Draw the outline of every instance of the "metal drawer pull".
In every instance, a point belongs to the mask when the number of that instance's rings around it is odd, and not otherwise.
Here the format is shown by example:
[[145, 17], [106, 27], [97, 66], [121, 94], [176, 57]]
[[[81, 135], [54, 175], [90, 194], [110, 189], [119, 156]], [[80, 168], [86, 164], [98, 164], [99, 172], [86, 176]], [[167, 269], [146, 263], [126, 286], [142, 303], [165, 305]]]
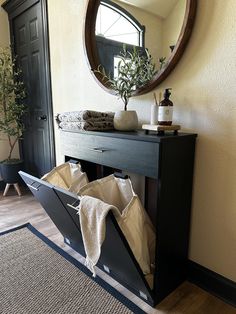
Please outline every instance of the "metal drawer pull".
[[39, 189], [29, 184], [27, 184], [28, 187], [33, 189], [34, 190], [39, 191]]
[[90, 150], [100, 153], [102, 153], [108, 151], [108, 149], [98, 148], [90, 148]]

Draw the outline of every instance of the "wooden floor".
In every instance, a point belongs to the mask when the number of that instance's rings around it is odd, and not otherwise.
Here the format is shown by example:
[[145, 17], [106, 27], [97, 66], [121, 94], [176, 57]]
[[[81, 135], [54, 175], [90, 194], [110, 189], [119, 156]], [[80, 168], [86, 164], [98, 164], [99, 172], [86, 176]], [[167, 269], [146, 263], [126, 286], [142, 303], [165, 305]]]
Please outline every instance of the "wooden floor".
[[[110, 278], [104, 273], [97, 269], [97, 274], [112, 285], [123, 294], [129, 298], [147, 313], [154, 314], [163, 314], [167, 313], [178, 314], [236, 314], [236, 309], [204, 291], [196, 286], [188, 282], [183, 283], [179, 288], [153, 309], [126, 289]], [[3, 197], [0, 193], [0, 232], [25, 223], [29, 222], [37, 229], [70, 254], [82, 262], [85, 260], [82, 257], [68, 246], [64, 244], [63, 239], [58, 230], [41, 207], [29, 192], [24, 192], [22, 197], [16, 196], [16, 192], [14, 190], [10, 190], [7, 197]]]

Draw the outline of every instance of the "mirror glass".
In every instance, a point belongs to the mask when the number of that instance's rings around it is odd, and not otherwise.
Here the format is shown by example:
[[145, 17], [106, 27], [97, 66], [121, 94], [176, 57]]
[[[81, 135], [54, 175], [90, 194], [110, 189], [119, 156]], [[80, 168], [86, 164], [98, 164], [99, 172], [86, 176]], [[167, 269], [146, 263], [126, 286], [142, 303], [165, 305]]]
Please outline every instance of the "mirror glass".
[[108, 74], [112, 77], [116, 76], [117, 63], [120, 61], [119, 56], [123, 49], [124, 43], [127, 50], [132, 50], [134, 45], [140, 52], [140, 54], [145, 53], [145, 49], [147, 49], [158, 71], [164, 69], [172, 55], [182, 29], [186, 8], [186, 0], [101, 0], [97, 11], [95, 29], [95, 34], [96, 46], [100, 63], [105, 69]]
[[135, 96], [149, 92], [162, 82], [167, 77], [177, 64], [184, 52], [192, 31], [196, 13], [197, 4], [197, 0], [88, 0], [85, 22], [84, 33], [84, 42], [86, 55], [91, 72], [98, 84], [107, 91], [114, 94], [114, 92], [104, 80], [104, 75], [98, 71], [99, 66], [104, 68], [106, 73], [112, 78], [116, 77], [117, 73], [117, 66], [120, 61], [119, 57], [123, 49], [124, 43], [127, 51], [133, 51], [134, 47], [137, 52], [142, 56], [151, 55], [152, 61], [155, 65], [157, 72], [154, 76], [150, 75], [144, 85], [139, 85], [133, 93]]

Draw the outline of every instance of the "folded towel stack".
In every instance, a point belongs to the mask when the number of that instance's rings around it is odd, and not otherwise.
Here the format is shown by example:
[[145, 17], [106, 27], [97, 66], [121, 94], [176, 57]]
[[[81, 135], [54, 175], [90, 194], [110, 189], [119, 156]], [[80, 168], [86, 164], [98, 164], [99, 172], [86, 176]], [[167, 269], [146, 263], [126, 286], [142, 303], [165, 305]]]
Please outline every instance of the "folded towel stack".
[[66, 130], [77, 130], [96, 131], [94, 130], [101, 131], [110, 130], [114, 129], [113, 119], [114, 117], [114, 113], [112, 112], [100, 112], [89, 110], [85, 110], [81, 111], [65, 112], [57, 115], [56, 119], [60, 128]]

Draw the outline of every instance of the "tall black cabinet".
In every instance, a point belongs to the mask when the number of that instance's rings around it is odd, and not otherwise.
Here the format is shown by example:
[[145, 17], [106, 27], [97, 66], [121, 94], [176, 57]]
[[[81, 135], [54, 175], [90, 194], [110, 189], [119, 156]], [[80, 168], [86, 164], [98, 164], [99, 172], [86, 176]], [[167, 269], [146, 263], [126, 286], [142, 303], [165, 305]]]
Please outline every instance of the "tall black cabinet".
[[[132, 133], [126, 132], [69, 132], [61, 131], [61, 151], [66, 160], [73, 158], [80, 160], [83, 170], [87, 172], [90, 179], [95, 179], [108, 174], [118, 169], [135, 173], [145, 176], [145, 208], [156, 228], [157, 241], [156, 246], [156, 261], [154, 277], [154, 288], [150, 292], [151, 300], [146, 300], [155, 305], [187, 278], [187, 265], [190, 223], [191, 204], [194, 158], [196, 134], [161, 135], [146, 135], [143, 131]], [[137, 294], [145, 299], [145, 293], [134, 288]]]

